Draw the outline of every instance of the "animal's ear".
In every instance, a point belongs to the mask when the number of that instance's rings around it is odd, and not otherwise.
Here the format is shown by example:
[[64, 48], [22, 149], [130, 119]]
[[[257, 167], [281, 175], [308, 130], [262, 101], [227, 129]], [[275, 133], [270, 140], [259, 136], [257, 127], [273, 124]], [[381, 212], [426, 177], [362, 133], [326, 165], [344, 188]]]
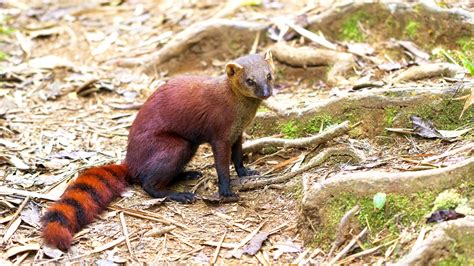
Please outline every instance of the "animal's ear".
[[270, 66], [273, 72], [274, 68], [275, 69], [272, 57], [272, 54], [270, 49], [268, 49], [265, 54], [265, 57], [264, 58]]
[[239, 73], [243, 70], [243, 67], [240, 65], [236, 63], [228, 63], [226, 66], [226, 72], [228, 77], [232, 77]]

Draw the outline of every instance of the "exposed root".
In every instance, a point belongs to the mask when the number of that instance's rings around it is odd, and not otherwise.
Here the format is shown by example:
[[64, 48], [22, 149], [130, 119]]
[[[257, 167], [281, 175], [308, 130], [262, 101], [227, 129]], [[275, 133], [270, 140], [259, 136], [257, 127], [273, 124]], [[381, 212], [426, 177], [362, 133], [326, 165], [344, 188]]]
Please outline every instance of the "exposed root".
[[348, 53], [344, 53], [326, 49], [318, 49], [307, 47], [302, 47], [296, 48], [282, 42], [279, 42], [271, 48], [273, 54], [277, 60], [285, 64], [297, 67], [322, 66], [330, 66], [331, 68], [328, 74], [328, 83], [333, 84], [342, 84], [345, 80], [344, 76], [350, 71], [351, 71], [354, 65], [354, 61], [352, 55]]
[[451, 187], [455, 184], [474, 177], [474, 157], [448, 167], [444, 168], [413, 172], [401, 172], [397, 173], [376, 171], [340, 174], [318, 183], [314, 183], [308, 178], [303, 178], [304, 196], [302, 202], [304, 208], [314, 208], [319, 209], [321, 205], [329, 198], [342, 193], [348, 193], [357, 196], [369, 195], [377, 192], [398, 193], [411, 193], [419, 191], [441, 189]]
[[444, 222], [438, 225], [436, 225], [429, 237], [418, 245], [413, 247], [410, 253], [409, 253], [396, 264], [403, 265], [426, 265], [431, 264], [449, 251], [451, 246], [461, 238], [474, 234], [474, 216], [467, 216], [467, 217], [451, 221]]
[[236, 179], [232, 180], [232, 185], [235, 190], [241, 191], [255, 189], [264, 187], [271, 184], [283, 183], [298, 175], [303, 173], [319, 165], [320, 165], [330, 157], [333, 156], [348, 156], [352, 157], [356, 161], [361, 161], [365, 160], [364, 156], [357, 151], [351, 147], [345, 146], [341, 146], [339, 147], [331, 147], [324, 150], [299, 169], [293, 172], [290, 172], [280, 176], [269, 178], [262, 177], [256, 178], [244, 178]]
[[314, 146], [328, 141], [338, 136], [340, 136], [348, 132], [351, 128], [348, 120], [338, 125], [328, 128], [321, 133], [314, 136], [294, 139], [288, 139], [267, 137], [246, 142], [243, 145], [243, 152], [246, 153], [255, 152], [260, 150], [265, 147], [271, 146], [279, 148], [279, 147], [290, 148], [298, 148], [310, 146]]
[[402, 72], [396, 77], [392, 79], [391, 83], [397, 83], [437, 77], [454, 77], [460, 74], [462, 75], [464, 71], [462, 68], [456, 65], [448, 63], [428, 63], [430, 64], [425, 64], [418, 66], [414, 66]]
[[236, 29], [245, 31], [249, 33], [256, 32], [264, 30], [267, 26], [264, 24], [252, 22], [232, 20], [222, 19], [211, 19], [206, 21], [195, 23], [177, 34], [157, 52], [151, 56], [144, 69], [145, 73], [150, 74], [156, 73], [156, 71], [162, 63], [164, 63], [170, 59], [178, 56], [181, 54], [192, 45], [199, 42], [204, 39], [209, 37], [216, 36], [227, 35], [231, 31]]
[[[439, 86], [421, 87], [416, 86], [410, 87], [387, 87], [375, 90], [367, 90], [351, 93], [347, 93], [337, 97], [321, 100], [314, 103], [310, 103], [307, 107], [299, 109], [295, 109], [284, 111], [276, 109], [276, 112], [259, 113], [253, 122], [264, 128], [269, 128], [273, 127], [276, 120], [281, 123], [293, 120], [305, 121], [317, 116], [327, 114], [337, 117], [353, 110], [361, 109], [374, 110], [383, 110], [390, 107], [402, 107], [415, 106], [420, 104], [424, 105], [428, 102], [432, 102], [436, 98], [451, 97], [455, 91], [455, 87], [443, 85], [437, 85]], [[375, 130], [373, 127], [367, 130]], [[277, 103], [271, 105], [277, 106]]]

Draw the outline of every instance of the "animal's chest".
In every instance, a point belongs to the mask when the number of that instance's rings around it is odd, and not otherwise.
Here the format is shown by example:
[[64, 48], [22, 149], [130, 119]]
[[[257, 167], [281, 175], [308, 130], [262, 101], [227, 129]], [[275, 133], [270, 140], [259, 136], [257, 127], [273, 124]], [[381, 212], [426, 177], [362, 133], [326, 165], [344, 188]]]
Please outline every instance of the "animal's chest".
[[250, 124], [254, 118], [258, 107], [258, 104], [253, 104], [245, 105], [243, 104], [236, 107], [239, 108], [238, 113], [241, 115], [237, 115], [234, 120], [232, 124], [230, 137], [231, 143], [234, 143], [242, 133]]

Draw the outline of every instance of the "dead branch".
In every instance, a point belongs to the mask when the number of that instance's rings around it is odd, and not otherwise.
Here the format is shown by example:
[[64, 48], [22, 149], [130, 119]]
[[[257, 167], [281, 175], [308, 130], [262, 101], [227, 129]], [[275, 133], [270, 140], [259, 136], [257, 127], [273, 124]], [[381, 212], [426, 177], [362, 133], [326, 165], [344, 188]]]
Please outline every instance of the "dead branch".
[[318, 183], [314, 183], [308, 178], [303, 178], [304, 196], [302, 202], [304, 208], [315, 208], [319, 209], [322, 203], [326, 202], [327, 199], [341, 193], [348, 193], [355, 196], [359, 195], [362, 196], [382, 191], [390, 193], [409, 193], [426, 190], [441, 189], [451, 187], [455, 184], [469, 178], [474, 178], [474, 157], [448, 167], [436, 169], [413, 172], [399, 172], [399, 173], [375, 171], [354, 173], [348, 173], [337, 175], [331, 178]]
[[351, 54], [339, 52], [327, 49], [317, 49], [309, 47], [293, 47], [280, 41], [271, 48], [273, 54], [277, 60], [285, 64], [297, 67], [322, 66], [330, 66], [331, 68], [328, 74], [328, 82], [332, 84], [337, 84], [346, 79], [342, 78], [354, 67], [354, 61]]
[[271, 146], [279, 148], [279, 147], [288, 148], [300, 148], [304, 147], [313, 146], [326, 142], [334, 138], [342, 135], [348, 132], [350, 129], [349, 121], [346, 121], [338, 125], [328, 128], [321, 133], [314, 136], [294, 139], [288, 139], [267, 137], [246, 142], [243, 146], [243, 152], [246, 153], [255, 152], [260, 150], [265, 147]]
[[368, 230], [368, 227], [365, 227], [360, 233], [349, 242], [349, 244], [344, 247], [329, 263], [331, 265], [335, 264], [337, 261], [347, 254], [352, 247], [362, 238], [364, 237]]
[[333, 242], [330, 250], [328, 254], [328, 258], [332, 257], [333, 252], [343, 243], [345, 234], [347, 233], [346, 230], [349, 224], [350, 219], [354, 216], [355, 213], [359, 211], [360, 207], [358, 204], [351, 209], [347, 212], [345, 214], [341, 219], [338, 228], [335, 240]]
[[460, 73], [462, 74], [464, 71], [462, 68], [456, 65], [448, 63], [429, 63], [418, 66], [414, 66], [402, 72], [396, 77], [392, 79], [391, 83], [397, 83], [417, 80], [430, 78], [437, 77], [454, 77]]
[[400, 265], [426, 265], [431, 263], [429, 262], [445, 255], [444, 250], [448, 250], [459, 238], [474, 234], [474, 217], [468, 215], [467, 217], [451, 221], [447, 221], [436, 225], [431, 234], [415, 249], [414, 249], [399, 261], [396, 263]]
[[352, 157], [355, 161], [362, 161], [366, 158], [362, 155], [351, 147], [345, 146], [340, 146], [338, 147], [332, 147], [325, 149], [320, 153], [316, 156], [312, 158], [309, 162], [296, 171], [292, 172], [279, 176], [271, 178], [266, 178], [262, 177], [256, 178], [243, 178], [232, 180], [232, 185], [235, 190], [241, 191], [255, 189], [267, 186], [267, 185], [286, 182], [292, 178], [309, 170], [321, 164], [325, 161], [332, 156], [348, 156]]
[[178, 33], [158, 51], [152, 55], [145, 65], [144, 72], [148, 74], [153, 74], [160, 65], [170, 59], [179, 55], [192, 45], [199, 42], [204, 39], [211, 36], [217, 36], [228, 33], [231, 29], [237, 29], [246, 31], [250, 33], [253, 33], [264, 30], [267, 26], [264, 24], [252, 22], [234, 20], [220, 19], [211, 19], [206, 21], [196, 23], [188, 27], [184, 30]]

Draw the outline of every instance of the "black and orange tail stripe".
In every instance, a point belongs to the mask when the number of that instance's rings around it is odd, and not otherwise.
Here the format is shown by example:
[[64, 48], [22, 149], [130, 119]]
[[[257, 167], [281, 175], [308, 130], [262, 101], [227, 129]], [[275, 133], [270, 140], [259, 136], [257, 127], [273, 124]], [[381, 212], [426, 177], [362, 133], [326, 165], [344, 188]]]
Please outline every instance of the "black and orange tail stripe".
[[98, 206], [102, 206], [106, 204], [106, 199], [103, 199], [102, 197], [95, 188], [87, 184], [83, 183], [73, 183], [68, 189], [68, 190], [73, 191], [80, 191], [88, 194], [95, 203]]
[[87, 224], [87, 223], [81, 218], [85, 216], [85, 212], [83, 207], [80, 202], [72, 198], [65, 198], [60, 200], [60, 203], [66, 204], [74, 208], [75, 212], [75, 220], [77, 224], [78, 228], [77, 230], [83, 227]]
[[121, 191], [122, 191], [124, 187], [123, 182], [124, 184], [124, 179], [119, 176], [114, 172], [105, 166], [105, 167], [99, 169], [95, 168], [96, 169], [91, 169], [83, 174], [99, 176], [98, 177], [102, 178], [105, 182], [107, 182], [109, 186], [109, 188], [114, 195], [119, 195]]
[[69, 221], [69, 220], [63, 212], [59, 210], [49, 210], [42, 218], [44, 222], [48, 224], [51, 223], [55, 222], [66, 228], [70, 231], [74, 231], [76, 228], [73, 227]]
[[83, 213], [84, 213], [83, 219], [85, 219], [85, 223], [87, 223], [91, 222], [94, 218], [95, 214], [96, 214], [101, 210], [101, 206], [97, 204], [92, 195], [87, 192], [83, 191], [79, 189], [68, 189], [67, 193], [64, 194], [63, 199], [72, 199], [78, 201], [81, 205], [83, 209]]
[[63, 226], [68, 228], [69, 230], [73, 231], [79, 228], [76, 212], [75, 208], [74, 207], [60, 201], [53, 205], [45, 216], [44, 218], [45, 220], [50, 222], [52, 221], [56, 221], [62, 224]]
[[50, 207], [42, 218], [44, 226], [43, 231], [43, 236], [46, 243], [52, 245], [66, 251], [70, 247], [72, 240], [72, 234], [78, 231], [86, 225], [93, 221], [96, 216], [117, 196], [124, 190], [127, 184], [126, 180], [127, 174], [127, 167], [123, 165], [108, 165], [104, 166], [91, 168], [81, 173], [77, 179], [70, 184], [59, 200], [50, 206]]
[[110, 189], [110, 185], [109, 185], [108, 181], [101, 176], [94, 174], [87, 174], [84, 176], [80, 176], [82, 177], [77, 179], [75, 184], [83, 184], [90, 187], [95, 190], [97, 194], [99, 194], [102, 200], [101, 202], [104, 203], [108, 202], [113, 197], [113, 193]]

